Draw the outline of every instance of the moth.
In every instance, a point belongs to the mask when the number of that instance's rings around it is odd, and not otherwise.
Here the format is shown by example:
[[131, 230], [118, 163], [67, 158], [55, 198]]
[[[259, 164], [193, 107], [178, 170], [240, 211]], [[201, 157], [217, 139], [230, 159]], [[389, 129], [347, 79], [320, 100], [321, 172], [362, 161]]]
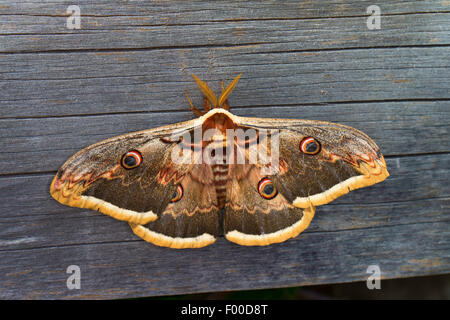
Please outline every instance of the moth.
[[204, 111], [195, 108], [186, 92], [191, 109], [199, 118], [188, 121], [123, 135], [105, 140], [81, 150], [65, 162], [51, 182], [50, 193], [53, 198], [65, 205], [96, 210], [119, 220], [126, 221], [137, 236], [155, 245], [173, 248], [200, 248], [214, 243], [217, 237], [223, 235], [231, 242], [248, 246], [263, 246], [284, 241], [297, 236], [308, 227], [315, 213], [315, 207], [326, 204], [351, 191], [383, 181], [389, 176], [384, 158], [378, 146], [365, 134], [348, 126], [322, 121], [239, 117], [231, 113], [228, 98], [239, 80], [240, 74], [225, 88], [222, 81], [222, 92], [218, 99], [205, 82], [192, 75], [204, 96]]

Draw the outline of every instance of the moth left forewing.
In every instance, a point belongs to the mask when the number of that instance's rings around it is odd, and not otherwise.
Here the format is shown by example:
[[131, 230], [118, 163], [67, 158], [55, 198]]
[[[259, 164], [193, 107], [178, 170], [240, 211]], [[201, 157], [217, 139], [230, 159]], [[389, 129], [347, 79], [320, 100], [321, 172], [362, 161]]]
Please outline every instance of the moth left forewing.
[[[171, 162], [170, 154], [176, 143], [170, 140], [173, 132], [181, 132], [191, 129], [194, 125], [194, 121], [182, 123], [128, 134], [105, 140], [90, 146], [80, 151], [73, 156], [61, 167], [51, 183], [50, 192], [53, 197], [61, 203], [70, 206], [97, 210], [120, 220], [136, 223], [145, 223], [157, 219], [157, 214], [163, 210], [170, 200], [170, 196], [176, 187], [176, 178], [182, 176], [187, 169], [186, 164], [175, 165]], [[136, 158], [132, 161], [143, 161], [139, 165], [133, 168], [124, 168], [123, 157], [129, 152]], [[160, 172], [165, 172], [165, 179], [161, 179]]]

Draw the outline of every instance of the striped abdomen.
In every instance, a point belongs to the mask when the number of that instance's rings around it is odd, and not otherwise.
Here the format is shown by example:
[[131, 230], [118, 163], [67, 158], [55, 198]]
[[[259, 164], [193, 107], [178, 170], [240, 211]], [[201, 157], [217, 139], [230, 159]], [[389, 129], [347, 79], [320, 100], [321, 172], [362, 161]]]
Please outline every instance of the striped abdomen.
[[219, 208], [223, 208], [226, 198], [226, 190], [228, 179], [228, 171], [229, 165], [223, 164], [216, 164], [212, 165], [213, 174], [214, 174], [215, 189], [217, 197]]

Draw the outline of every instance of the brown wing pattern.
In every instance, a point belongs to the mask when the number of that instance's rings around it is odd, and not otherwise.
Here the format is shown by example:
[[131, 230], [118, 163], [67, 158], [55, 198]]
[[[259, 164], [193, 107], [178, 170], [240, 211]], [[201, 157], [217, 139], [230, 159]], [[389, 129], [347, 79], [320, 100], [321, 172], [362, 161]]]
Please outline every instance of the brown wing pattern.
[[[316, 206], [323, 205], [352, 190], [368, 186], [384, 180], [389, 176], [384, 159], [377, 145], [365, 134], [353, 128], [343, 125], [319, 121], [278, 119], [241, 118], [241, 125], [262, 129], [275, 128], [280, 130], [279, 147], [279, 173], [271, 177], [278, 190], [290, 201], [295, 205], [302, 208], [307, 208], [311, 205]], [[300, 150], [300, 144], [306, 137], [312, 137], [320, 143], [320, 152], [314, 155], [306, 154]]]
[[264, 199], [258, 191], [258, 184], [265, 177], [261, 173], [261, 168], [255, 165], [248, 165], [232, 165], [230, 169], [230, 174], [231, 178], [227, 187], [227, 201], [225, 206], [224, 223], [224, 229], [225, 235], [228, 240], [241, 245], [266, 245], [284, 241], [292, 237], [296, 237], [301, 232], [307, 228], [314, 215], [314, 207], [304, 209], [296, 207], [279, 191], [273, 199]]
[[[224, 218], [224, 231], [227, 239], [242, 245], [264, 245], [284, 241], [290, 237], [294, 237], [307, 228], [314, 215], [315, 207], [327, 203], [352, 190], [373, 184], [385, 179], [388, 175], [384, 159], [375, 143], [366, 135], [352, 127], [325, 122], [301, 120], [245, 118], [238, 118], [239, 126], [243, 129], [253, 128], [261, 138], [261, 131], [274, 130], [278, 133], [279, 142], [278, 157], [278, 172], [265, 175], [261, 169], [266, 166], [260, 162], [254, 165], [235, 165], [230, 167], [230, 180], [227, 187], [227, 199]], [[271, 182], [277, 193], [273, 199], [265, 199], [258, 191], [258, 183], [265, 178]], [[309, 154], [302, 151], [301, 142], [311, 138], [319, 143], [320, 151], [315, 154]], [[272, 149], [266, 136], [257, 142], [259, 149], [267, 148], [265, 154], [271, 154]], [[235, 145], [239, 152], [249, 159], [249, 151], [240, 145]]]
[[[222, 232], [228, 240], [243, 245], [266, 245], [287, 240], [306, 229], [314, 216], [316, 206], [323, 205], [355, 189], [365, 187], [384, 180], [389, 176], [384, 159], [377, 145], [366, 134], [347, 126], [320, 121], [237, 117], [229, 112], [228, 96], [238, 82], [239, 75], [222, 93], [218, 100], [204, 82], [196, 78], [197, 83], [206, 97], [205, 114], [191, 106], [191, 110], [201, 115], [198, 119], [116, 137], [95, 144], [82, 150], [70, 158], [60, 169], [51, 183], [50, 194], [60, 203], [71, 206], [96, 210], [128, 223], [136, 235], [156, 245], [174, 248], [197, 248], [211, 244]], [[204, 133], [210, 129], [215, 130], [208, 141], [192, 142], [187, 137], [195, 137], [197, 132]], [[254, 131], [242, 140], [227, 137], [229, 130]], [[213, 152], [217, 162], [209, 163], [197, 162], [203, 151]], [[183, 155], [184, 162], [175, 161], [174, 156], [187, 146], [193, 149]], [[233, 157], [216, 156], [232, 143]], [[256, 162], [254, 156], [255, 147], [258, 151]], [[227, 159], [226, 165], [218, 160]], [[238, 162], [239, 155], [245, 162]], [[212, 146], [219, 149], [208, 150]]]
[[[170, 157], [171, 151], [177, 144], [164, 139], [172, 130], [179, 130], [179, 125], [160, 128], [129, 134], [106, 140], [85, 148], [70, 158], [59, 170], [51, 184], [50, 193], [60, 203], [71, 206], [96, 210], [109, 215], [117, 219], [134, 223], [145, 223], [157, 219], [157, 215], [163, 211], [169, 202], [178, 182], [185, 174], [190, 166], [171, 163]], [[142, 156], [142, 164], [134, 169], [128, 170], [121, 165], [121, 159], [129, 150], [137, 150]], [[189, 124], [183, 126], [189, 128]]]
[[214, 242], [216, 237], [220, 234], [221, 227], [219, 209], [216, 195], [214, 187], [214, 181], [211, 166], [204, 164], [195, 164], [191, 168], [179, 183], [181, 187], [180, 191], [183, 195], [179, 201], [173, 203], [169, 202], [164, 211], [158, 215], [158, 220], [142, 225], [130, 223], [132, 230], [143, 239], [156, 245], [174, 248], [196, 248], [205, 246]]

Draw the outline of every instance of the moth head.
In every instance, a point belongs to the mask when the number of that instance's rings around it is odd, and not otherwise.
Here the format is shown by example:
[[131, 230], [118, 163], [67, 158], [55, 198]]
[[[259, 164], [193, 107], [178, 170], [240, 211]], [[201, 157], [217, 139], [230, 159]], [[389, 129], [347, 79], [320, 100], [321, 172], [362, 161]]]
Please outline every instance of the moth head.
[[130, 150], [123, 155], [121, 159], [121, 164], [123, 168], [128, 169], [126, 170], [133, 169], [139, 167], [142, 163], [143, 159], [141, 154], [139, 151], [135, 150]]
[[306, 137], [301, 140], [299, 147], [300, 151], [304, 153], [305, 154], [311, 155], [315, 155], [319, 153], [321, 149], [321, 146], [319, 142], [315, 138], [311, 137]]
[[258, 193], [265, 199], [269, 200], [274, 198], [278, 193], [277, 189], [269, 178], [265, 177], [266, 178], [261, 179], [259, 183], [258, 184]]

